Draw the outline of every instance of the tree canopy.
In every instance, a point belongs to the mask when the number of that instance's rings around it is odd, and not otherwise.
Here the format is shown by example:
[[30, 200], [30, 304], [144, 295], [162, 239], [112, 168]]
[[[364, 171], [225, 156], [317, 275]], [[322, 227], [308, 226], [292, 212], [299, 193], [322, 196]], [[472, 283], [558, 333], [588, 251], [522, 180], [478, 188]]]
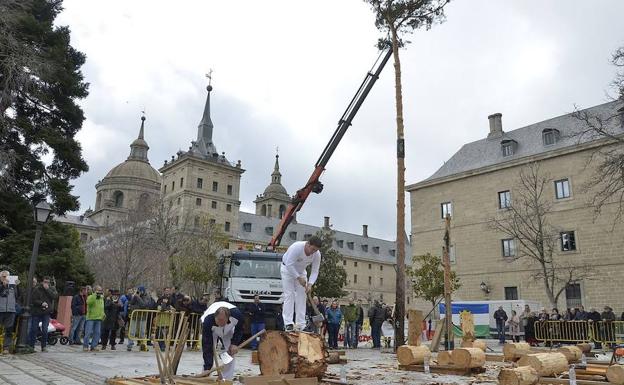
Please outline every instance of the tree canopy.
[[334, 234], [334, 230], [324, 228], [315, 233], [322, 239], [322, 246], [320, 250], [322, 256], [318, 279], [313, 287], [313, 294], [321, 297], [334, 298], [339, 298], [349, 294], [343, 288], [347, 282], [347, 275], [342, 263], [343, 255], [333, 248]]
[[[407, 274], [412, 280], [412, 288], [415, 295], [429, 302], [434, 306], [437, 300], [444, 295], [444, 271], [441, 258], [437, 256], [427, 253], [426, 255], [413, 256], [413, 266], [408, 268]], [[455, 272], [451, 271], [451, 289], [454, 291], [460, 288], [461, 284]]]

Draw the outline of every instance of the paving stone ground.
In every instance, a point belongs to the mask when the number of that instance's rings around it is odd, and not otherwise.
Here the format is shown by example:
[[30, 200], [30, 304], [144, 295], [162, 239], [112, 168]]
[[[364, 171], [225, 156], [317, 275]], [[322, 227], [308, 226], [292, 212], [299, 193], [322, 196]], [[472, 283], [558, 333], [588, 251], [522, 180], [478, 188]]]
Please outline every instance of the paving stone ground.
[[[119, 351], [82, 352], [82, 346], [64, 346], [59, 344], [50, 347], [47, 353], [38, 352], [27, 355], [8, 355], [0, 356], [0, 385], [30, 385], [53, 384], [57, 385], [104, 384], [107, 378], [116, 376], [135, 377], [158, 373], [154, 351], [144, 352], [135, 351], [127, 352], [124, 345], [119, 345]], [[470, 383], [469, 378], [456, 376], [428, 375], [424, 373], [397, 371], [396, 355], [366, 348], [354, 350], [347, 350], [348, 363], [345, 368], [351, 384], [371, 384], [375, 385], [400, 384], [429, 384], [436, 383], [465, 385]], [[201, 352], [193, 351], [184, 351], [178, 373], [189, 374], [201, 371], [203, 361]], [[242, 376], [259, 375], [259, 366], [251, 364], [251, 351], [243, 350], [237, 356], [237, 375]], [[487, 384], [489, 378], [495, 378], [496, 372], [489, 370], [480, 383]], [[330, 365], [328, 372], [339, 376], [341, 365]], [[495, 340], [487, 343], [496, 351], [502, 350]]]

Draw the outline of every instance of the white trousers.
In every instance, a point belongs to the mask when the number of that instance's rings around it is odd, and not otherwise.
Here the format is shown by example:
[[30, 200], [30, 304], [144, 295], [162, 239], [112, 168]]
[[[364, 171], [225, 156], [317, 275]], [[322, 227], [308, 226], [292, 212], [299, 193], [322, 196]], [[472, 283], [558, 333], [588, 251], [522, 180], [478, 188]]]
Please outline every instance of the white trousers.
[[[223, 380], [233, 380], [235, 367], [236, 357], [237, 356], [233, 355], [233, 360], [229, 364], [225, 365], [222, 370]], [[217, 338], [221, 337], [226, 352], [228, 350], [231, 344], [231, 340], [232, 334], [227, 334], [224, 336], [220, 336], [213, 332], [213, 346], [217, 346]], [[219, 365], [223, 365], [223, 362], [217, 357]], [[217, 354], [221, 353], [217, 348]], [[213, 367], [217, 367], [214, 364]]]
[[306, 313], [306, 295], [305, 288], [298, 282], [297, 277], [292, 276], [283, 264], [281, 267], [281, 271], [283, 294], [283, 309], [282, 313], [285, 326], [291, 324], [296, 324], [302, 331], [305, 327], [306, 323], [305, 317]]

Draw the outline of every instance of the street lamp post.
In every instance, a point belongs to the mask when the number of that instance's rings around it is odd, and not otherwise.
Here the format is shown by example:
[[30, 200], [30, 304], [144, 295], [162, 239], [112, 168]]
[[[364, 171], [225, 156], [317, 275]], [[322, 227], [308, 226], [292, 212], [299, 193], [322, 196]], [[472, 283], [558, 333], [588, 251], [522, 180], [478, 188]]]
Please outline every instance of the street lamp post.
[[32, 353], [33, 349], [28, 343], [29, 325], [29, 321], [31, 317], [30, 309], [33, 285], [33, 281], [42, 229], [43, 224], [45, 224], [49, 218], [51, 211], [52, 211], [50, 206], [47, 202], [43, 201], [36, 205], [34, 212], [34, 217], [36, 224], [36, 231], [30, 263], [27, 281], [26, 298], [23, 308], [23, 312], [20, 318], [18, 342], [16, 348], [16, 353]]

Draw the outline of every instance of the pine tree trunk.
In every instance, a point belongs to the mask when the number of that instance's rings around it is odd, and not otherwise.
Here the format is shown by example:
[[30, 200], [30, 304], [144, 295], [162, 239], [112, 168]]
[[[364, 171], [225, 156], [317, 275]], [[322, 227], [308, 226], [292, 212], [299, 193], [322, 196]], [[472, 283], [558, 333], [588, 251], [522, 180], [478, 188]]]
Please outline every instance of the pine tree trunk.
[[261, 338], [258, 348], [258, 356], [261, 375], [295, 374], [296, 378], [309, 377], [318, 377], [319, 379], [324, 375], [327, 368], [327, 360], [329, 356], [323, 338], [317, 334], [298, 332], [267, 331]]
[[485, 353], [481, 349], [477, 348], [459, 348], [452, 351], [451, 356], [452, 361], [455, 366], [461, 368], [474, 368], [481, 367], [485, 364], [486, 358]]
[[531, 350], [531, 346], [525, 342], [512, 343], [506, 343], [503, 347], [503, 353], [505, 361], [513, 361], [519, 358], [524, 355], [528, 354]]
[[428, 347], [423, 345], [418, 346], [402, 345], [397, 348], [397, 359], [400, 365], [404, 365], [423, 364], [425, 359], [430, 359], [431, 353]]
[[531, 366], [537, 371], [540, 376], [548, 376], [564, 372], [568, 370], [568, 361], [564, 354], [555, 352], [557, 353], [545, 353], [529, 354], [521, 358], [518, 362], [518, 366]]
[[537, 371], [533, 368], [529, 366], [523, 366], [518, 368], [510, 369], [503, 369], [500, 371], [498, 379], [500, 385], [533, 385], [538, 382], [539, 378]]

